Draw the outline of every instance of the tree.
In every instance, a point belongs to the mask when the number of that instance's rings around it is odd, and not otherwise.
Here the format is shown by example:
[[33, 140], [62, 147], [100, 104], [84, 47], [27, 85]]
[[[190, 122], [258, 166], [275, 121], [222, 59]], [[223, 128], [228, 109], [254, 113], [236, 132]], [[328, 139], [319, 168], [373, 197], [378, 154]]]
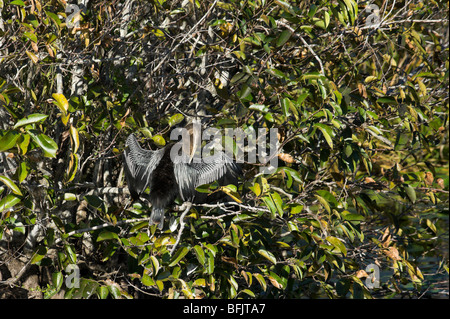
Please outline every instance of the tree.
[[[88, 298], [136, 298], [148, 296], [166, 298], [290, 298], [305, 297], [354, 298], [448, 296], [448, 195], [448, 2], [443, 2], [319, 1], [124, 1], [80, 1], [71, 5], [65, 1], [0, 1], [0, 239], [0, 296]], [[260, 175], [258, 164], [246, 163], [239, 189], [225, 189], [235, 197], [236, 202], [197, 205], [182, 215], [174, 206], [168, 226], [162, 231], [148, 225], [149, 207], [130, 202], [123, 176], [121, 155], [127, 135], [134, 131], [153, 148], [166, 144], [171, 130], [187, 116], [195, 115], [200, 105], [206, 108], [208, 125], [220, 128], [278, 128], [278, 167], [273, 174]], [[72, 278], [79, 269], [79, 286], [63, 279]]]

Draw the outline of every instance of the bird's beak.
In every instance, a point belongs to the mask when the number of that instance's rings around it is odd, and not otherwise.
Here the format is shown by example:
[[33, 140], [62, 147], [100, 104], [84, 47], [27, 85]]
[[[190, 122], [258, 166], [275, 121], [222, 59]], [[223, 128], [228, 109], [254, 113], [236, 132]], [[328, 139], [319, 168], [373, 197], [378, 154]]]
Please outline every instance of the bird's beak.
[[192, 163], [192, 161], [194, 157], [197, 150], [201, 143], [201, 124], [194, 121], [189, 141], [190, 143], [190, 148], [189, 163]]

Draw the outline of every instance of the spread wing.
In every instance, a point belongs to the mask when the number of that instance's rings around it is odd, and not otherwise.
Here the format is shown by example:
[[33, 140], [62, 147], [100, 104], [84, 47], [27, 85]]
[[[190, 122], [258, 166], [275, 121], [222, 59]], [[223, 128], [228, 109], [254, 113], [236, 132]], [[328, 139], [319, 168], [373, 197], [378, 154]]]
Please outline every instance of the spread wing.
[[174, 167], [175, 175], [179, 188], [180, 193], [183, 200], [191, 200], [195, 194], [195, 188], [201, 185], [210, 183], [227, 178], [234, 181], [241, 172], [239, 166], [230, 158], [224, 153], [220, 152], [218, 156], [216, 156], [210, 161], [203, 160], [201, 163], [188, 163], [181, 161], [175, 163]]
[[151, 186], [150, 184], [153, 171], [160, 161], [164, 154], [164, 149], [157, 150], [155, 151], [143, 149], [139, 144], [136, 138], [133, 134], [130, 134], [126, 141], [126, 148], [124, 152], [124, 161], [125, 175], [130, 193], [134, 199], [139, 199], [139, 195], [143, 193], [147, 187]]

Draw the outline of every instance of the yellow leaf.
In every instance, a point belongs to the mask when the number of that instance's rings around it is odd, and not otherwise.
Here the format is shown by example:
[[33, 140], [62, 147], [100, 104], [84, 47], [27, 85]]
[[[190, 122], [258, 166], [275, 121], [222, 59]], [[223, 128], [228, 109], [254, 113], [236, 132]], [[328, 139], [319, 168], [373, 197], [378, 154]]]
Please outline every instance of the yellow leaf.
[[29, 51], [26, 51], [26, 53], [28, 56], [32, 61], [32, 62], [36, 64], [39, 60], [39, 58], [33, 53]]
[[417, 80], [419, 87], [420, 91], [422, 94], [422, 96], [426, 96], [427, 94], [427, 89], [424, 83], [421, 81], [417, 79]]
[[328, 213], [332, 213], [331, 212], [330, 206], [329, 206], [327, 201], [322, 197], [318, 195], [315, 195], [315, 196], [322, 205], [326, 210]]
[[222, 191], [232, 198], [232, 199], [238, 203], [242, 203], [242, 200], [240, 199], [240, 195], [232, 189], [227, 186], [223, 186], [219, 188]]
[[62, 111], [64, 115], [67, 115], [68, 110], [69, 106], [68, 102], [64, 95], [60, 93], [55, 93], [51, 96], [55, 99], [55, 103], [54, 104]]
[[376, 76], [369, 76], [367, 77], [366, 78], [364, 82], [366, 83], [366, 84], [374, 81], [378, 79], [378, 77]]
[[73, 145], [72, 143], [73, 149], [73, 153], [77, 153], [79, 146], [80, 145], [78, 132], [76, 128], [71, 125], [70, 128], [70, 132], [71, 138]]

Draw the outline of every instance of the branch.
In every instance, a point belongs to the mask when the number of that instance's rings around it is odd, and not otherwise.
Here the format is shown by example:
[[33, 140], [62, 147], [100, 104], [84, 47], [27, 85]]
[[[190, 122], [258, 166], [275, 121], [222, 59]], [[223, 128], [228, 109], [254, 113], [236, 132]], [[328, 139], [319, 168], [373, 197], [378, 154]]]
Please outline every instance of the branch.
[[[125, 220], [120, 221], [114, 224], [110, 222], [103, 223], [103, 224], [90, 227], [76, 230], [70, 232], [66, 234], [68, 238], [69, 237], [72, 236], [76, 234], [93, 231], [95, 230], [102, 229], [108, 227], [114, 227], [126, 224], [131, 224], [129, 223], [148, 221], [150, 220], [150, 216], [146, 218], [140, 218]], [[63, 238], [59, 238], [59, 239], [55, 241], [55, 245], [61, 242]]]
[[182, 208], [185, 204], [186, 206], [186, 207], [182, 214], [180, 218], [180, 228], [178, 232], [177, 238], [175, 243], [172, 247], [170, 251], [169, 250], [170, 255], [172, 255], [180, 241], [182, 233], [184, 229], [185, 224], [184, 219], [187, 214], [190, 210], [192, 206], [192, 203], [188, 202], [186, 202], [181, 206]]
[[308, 49], [317, 61], [318, 61], [322, 75], [326, 75], [325, 74], [322, 61], [312, 48], [304, 39], [301, 35], [297, 34], [295, 29], [294, 29], [283, 21], [278, 21], [277, 23], [283, 26], [292, 32], [293, 36], [299, 38], [302, 42]]
[[[215, 6], [218, 1], [219, 0], [215, 0], [205, 14], [189, 31], [182, 39], [179, 43], [177, 43], [172, 49], [171, 47], [171, 52], [175, 52], [180, 45], [184, 43], [188, 40], [190, 40], [191, 36], [200, 24], [204, 22], [204, 21], [209, 15]], [[165, 63], [169, 55], [169, 53], [167, 53], [162, 59], [156, 67], [151, 71], [154, 73]]]
[[[194, 206], [208, 207], [211, 208], [220, 208], [226, 210], [227, 210], [227, 205], [232, 205], [237, 206], [246, 210], [254, 212], [269, 212], [271, 211], [267, 208], [259, 207], [255, 207], [235, 202], [225, 202], [227, 203], [207, 204], [194, 204]], [[205, 216], [200, 217], [205, 219]]]

